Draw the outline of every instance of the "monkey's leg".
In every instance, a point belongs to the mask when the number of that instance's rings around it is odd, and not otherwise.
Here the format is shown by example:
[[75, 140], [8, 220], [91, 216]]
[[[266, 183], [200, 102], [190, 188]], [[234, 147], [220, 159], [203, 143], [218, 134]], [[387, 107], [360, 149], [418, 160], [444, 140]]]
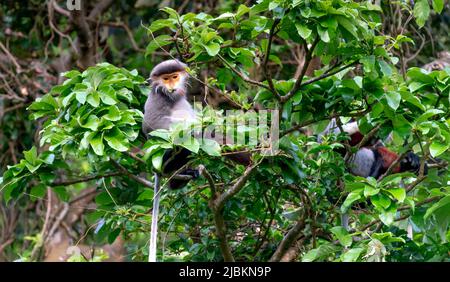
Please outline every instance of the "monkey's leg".
[[157, 245], [158, 225], [159, 208], [160, 196], [159, 191], [160, 185], [160, 181], [159, 176], [156, 172], [154, 175], [154, 191], [153, 204], [152, 217], [150, 237], [149, 252], [149, 256], [148, 261], [151, 262], [156, 262]]
[[[164, 166], [163, 170], [164, 174], [170, 174], [178, 170], [184, 166], [188, 163], [191, 152], [184, 148], [177, 148], [181, 150], [177, 151], [173, 150], [167, 150], [163, 158]], [[187, 168], [178, 173], [181, 176], [191, 176], [187, 179], [177, 179], [176, 176], [169, 180], [169, 188], [174, 190], [176, 189], [180, 189], [187, 185], [191, 178], [192, 179], [199, 177], [199, 173], [197, 169]]]

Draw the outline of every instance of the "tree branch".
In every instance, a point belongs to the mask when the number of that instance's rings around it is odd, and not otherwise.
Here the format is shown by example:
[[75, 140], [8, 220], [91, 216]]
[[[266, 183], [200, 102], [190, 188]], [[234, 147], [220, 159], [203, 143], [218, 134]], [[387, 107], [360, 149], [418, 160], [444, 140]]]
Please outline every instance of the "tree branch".
[[271, 74], [267, 67], [267, 64], [269, 60], [273, 38], [275, 31], [276, 26], [278, 25], [281, 20], [282, 19], [276, 18], [278, 19], [275, 19], [269, 33], [268, 44], [267, 48], [263, 65], [263, 70], [265, 77], [268, 82], [269, 87], [272, 93], [276, 96], [278, 100], [282, 100], [280, 95], [276, 89], [273, 83]]
[[96, 175], [88, 176], [78, 179], [68, 180], [62, 181], [58, 181], [51, 184], [52, 187], [57, 186], [66, 186], [89, 181], [98, 179], [111, 177], [120, 175], [122, 173], [116, 172], [112, 172], [102, 175]]
[[289, 231], [279, 244], [276, 250], [272, 256], [269, 261], [272, 262], [277, 262], [281, 260], [281, 259], [288, 250], [297, 239], [299, 237], [305, 226], [305, 219], [302, 217]]
[[92, 10], [89, 15], [89, 19], [93, 20], [94, 19], [99, 15], [103, 13], [106, 10], [113, 4], [113, 0], [104, 0], [100, 2], [92, 9]]
[[117, 168], [124, 174], [128, 176], [128, 177], [145, 186], [149, 188], [154, 188], [153, 184], [149, 181], [143, 178], [133, 174], [130, 172], [124, 167], [114, 160], [111, 159], [111, 163]]
[[270, 91], [271, 91], [270, 87], [260, 82], [253, 80], [249, 78], [244, 74], [239, 71], [229, 63], [219, 54], [218, 53], [218, 58], [229, 68], [242, 79], [246, 82], [250, 84], [252, 84], [256, 86], [262, 87]]
[[259, 163], [256, 164], [247, 168], [244, 173], [231, 188], [226, 191], [220, 195], [220, 196], [217, 200], [216, 204], [218, 209], [222, 209], [226, 201], [235, 195], [242, 189], [249, 178], [251, 174], [256, 168], [259, 164]]

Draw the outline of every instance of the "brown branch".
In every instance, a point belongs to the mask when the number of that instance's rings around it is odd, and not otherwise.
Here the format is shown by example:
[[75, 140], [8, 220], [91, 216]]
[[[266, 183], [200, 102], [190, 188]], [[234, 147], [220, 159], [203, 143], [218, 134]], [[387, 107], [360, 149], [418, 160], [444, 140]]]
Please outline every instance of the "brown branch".
[[94, 19], [105, 11], [112, 5], [114, 1], [112, 0], [104, 0], [100, 2], [91, 10], [91, 11], [88, 17], [88, 18], [92, 20]]
[[354, 62], [348, 64], [334, 71], [331, 71], [332, 69], [317, 77], [306, 81], [307, 82], [302, 83], [300, 88], [318, 81], [323, 79], [334, 75], [358, 63], [358, 61], [354, 61]]
[[219, 210], [213, 209], [214, 218], [216, 231], [216, 234], [219, 240], [220, 244], [220, 248], [225, 262], [233, 262], [235, 261], [226, 237], [226, 227], [224, 219], [221, 211]]
[[213, 195], [216, 194], [217, 190], [215, 183], [210, 173], [209, 173], [204, 165], [200, 165], [198, 168], [200, 174], [206, 178], [211, 189], [211, 192]]
[[259, 164], [259, 163], [256, 164], [247, 168], [244, 173], [230, 189], [221, 194], [217, 201], [216, 206], [217, 204], [218, 209], [222, 209], [226, 201], [235, 195], [239, 192], [240, 192], [249, 178], [251, 174], [256, 168]]
[[253, 80], [249, 78], [244, 74], [242, 73], [225, 60], [220, 54], [217, 54], [218, 58], [229, 68], [242, 79], [246, 82], [250, 84], [264, 88], [270, 91], [271, 91], [270, 87], [258, 81]]
[[278, 246], [276, 250], [272, 256], [269, 261], [272, 262], [277, 262], [281, 260], [284, 255], [289, 249], [297, 240], [301, 233], [304, 229], [305, 225], [305, 218], [302, 217], [288, 232], [286, 235], [282, 240]]
[[[126, 33], [130, 41], [131, 45], [133, 48], [133, 50], [140, 52], [144, 52], [145, 50], [139, 47], [137, 43], [134, 38], [134, 36], [129, 26], [124, 23], [118, 22], [103, 22], [99, 24], [101, 25], [105, 25], [118, 28], [122, 28]], [[92, 19], [88, 18], [89, 21], [92, 21], [90, 20]]]
[[114, 160], [111, 159], [111, 163], [117, 168], [124, 174], [128, 176], [128, 177], [145, 186], [149, 188], [154, 188], [153, 183], [143, 178], [133, 174], [130, 172], [124, 167]]
[[305, 56], [305, 60], [299, 76], [294, 85], [287, 95], [281, 97], [281, 102], [283, 103], [287, 101], [293, 96], [294, 96], [297, 91], [302, 87], [302, 81], [311, 62], [312, 58], [312, 52], [313, 54], [315, 48], [320, 41], [320, 40], [319, 36], [317, 36], [312, 44], [310, 48], [307, 48], [307, 45], [305, 41], [305, 48], [306, 52]]
[[[434, 196], [436, 197], [432, 197], [419, 202], [415, 205], [415, 207], [419, 207], [428, 203], [429, 203], [433, 202], [442, 198], [442, 196]], [[360, 231], [364, 231], [371, 227], [372, 226], [377, 224], [381, 222], [382, 221], [378, 219], [372, 221], [361, 228]], [[396, 209], [399, 211], [408, 210], [412, 208], [409, 206], [403, 206]], [[348, 232], [352, 233], [356, 231], [355, 230], [351, 230]], [[405, 219], [404, 217], [400, 217], [400, 219]], [[395, 220], [398, 221], [399, 219], [399, 218]]]
[[[209, 206], [213, 212], [214, 220], [216, 231], [216, 235], [219, 239], [221, 252], [223, 257], [226, 262], [233, 262], [234, 260], [227, 238], [225, 222], [223, 216], [223, 208], [226, 201], [230, 198], [236, 194], [242, 189], [252, 173], [259, 163], [247, 168], [244, 173], [237, 181], [232, 187], [225, 192], [219, 195], [218, 193], [212, 193], [211, 197], [209, 201]], [[205, 170], [203, 170], [203, 175], [205, 175]], [[212, 190], [216, 188], [213, 185]]]
[[[315, 123], [320, 121], [327, 120], [338, 117], [338, 115], [336, 114], [332, 114], [330, 115], [322, 118], [309, 120], [303, 122], [299, 124], [295, 125], [289, 129], [286, 130], [280, 133], [280, 137], [284, 136], [291, 133], [299, 130], [304, 127]], [[368, 105], [368, 108], [363, 111], [357, 112], [350, 114], [349, 114], [345, 116], [352, 117], [358, 117], [363, 116], [368, 113], [371, 109], [371, 105]]]
[[120, 175], [122, 173], [116, 172], [112, 172], [107, 174], [102, 175], [98, 175], [88, 176], [83, 178], [70, 180], [60, 181], [55, 182], [51, 184], [52, 187], [59, 186], [66, 186], [89, 181], [98, 179], [111, 177]]
[[66, 10], [59, 5], [55, 0], [51, 0], [50, 2], [51, 2], [53, 7], [55, 11], [64, 16], [67, 18], [70, 18], [70, 14], [71, 15], [69, 11], [67, 10]]
[[276, 89], [273, 83], [271, 74], [267, 67], [267, 63], [268, 63], [271, 51], [272, 42], [275, 31], [276, 26], [278, 25], [281, 20], [282, 19], [276, 18], [273, 23], [269, 33], [268, 44], [267, 48], [263, 65], [263, 70], [265, 77], [268, 82], [269, 87], [272, 93], [276, 96], [278, 100], [282, 100], [280, 95]]
[[0, 49], [2, 49], [2, 50], [14, 65], [17, 73], [21, 73], [22, 71], [21, 66], [20, 66], [15, 58], [3, 44], [4, 43], [0, 42]]
[[368, 142], [378, 131], [381, 127], [383, 123], [381, 123], [376, 126], [365, 135], [362, 139], [357, 145], [356, 147], [358, 150]]

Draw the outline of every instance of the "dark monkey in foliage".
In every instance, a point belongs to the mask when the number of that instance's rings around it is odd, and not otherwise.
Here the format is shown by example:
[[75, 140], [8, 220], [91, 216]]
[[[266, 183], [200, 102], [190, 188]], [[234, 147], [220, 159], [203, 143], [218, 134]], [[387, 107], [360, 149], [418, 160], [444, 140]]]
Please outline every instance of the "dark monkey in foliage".
[[[144, 119], [142, 128], [147, 137], [149, 132], [158, 129], [169, 129], [170, 125], [175, 122], [190, 120], [195, 120], [195, 114], [192, 107], [186, 99], [188, 74], [186, 70], [186, 65], [177, 60], [166, 60], [155, 66], [150, 75], [151, 91], [145, 104], [144, 113]], [[167, 150], [163, 158], [163, 173], [166, 174], [175, 172], [188, 163], [190, 152], [182, 147], [179, 151], [173, 150]], [[188, 180], [171, 179], [168, 186], [172, 189], [182, 188], [187, 184]], [[198, 171], [193, 169], [185, 169], [179, 174], [192, 176], [193, 178], [198, 177]]]
[[[384, 146], [381, 141], [375, 138], [371, 138], [371, 140], [366, 140], [366, 144], [355, 153], [350, 160], [349, 170], [352, 174], [364, 177], [373, 177], [376, 179], [385, 173], [392, 163], [394, 163], [398, 157], [397, 153], [393, 152]], [[397, 173], [409, 171], [417, 173], [420, 168], [420, 158], [412, 152], [408, 152], [398, 165], [393, 169], [392, 173]], [[346, 124], [342, 125], [342, 130], [350, 136], [349, 144], [351, 146], [356, 146], [363, 140], [364, 136], [359, 130], [357, 122], [353, 121]], [[332, 119], [326, 129], [318, 137], [319, 142], [321, 142], [323, 136], [332, 132], [335, 134], [339, 134], [341, 130], [337, 125], [335, 119]], [[424, 172], [427, 173], [427, 167], [425, 163]], [[344, 151], [340, 153], [346, 153]]]
[[[369, 138], [372, 140], [366, 140], [366, 143], [356, 153], [351, 156], [349, 164], [349, 170], [352, 174], [363, 177], [374, 177], [375, 179], [379, 179], [399, 157], [399, 155], [385, 147], [381, 141], [375, 138]], [[341, 133], [341, 129], [351, 138], [347, 143], [351, 146], [356, 146], [364, 139], [364, 135], [360, 131], [356, 121], [351, 122], [343, 125], [339, 128], [335, 119], [332, 119], [327, 127], [318, 137], [318, 141], [322, 142], [323, 136], [332, 133], [337, 134]], [[409, 171], [413, 172], [417, 174], [419, 172], [421, 163], [419, 156], [410, 151], [409, 151], [400, 162], [393, 168], [392, 173], [397, 173]], [[349, 217], [348, 213], [343, 213], [341, 216], [341, 220], [342, 226], [349, 231]], [[427, 174], [427, 165], [425, 164], [424, 169], [424, 173]], [[340, 153], [345, 155], [345, 150], [341, 150]]]

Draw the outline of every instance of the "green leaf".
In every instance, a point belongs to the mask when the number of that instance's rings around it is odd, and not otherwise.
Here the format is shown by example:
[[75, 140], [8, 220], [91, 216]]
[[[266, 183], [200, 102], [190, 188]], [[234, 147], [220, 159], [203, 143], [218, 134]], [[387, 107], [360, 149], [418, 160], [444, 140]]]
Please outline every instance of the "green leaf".
[[354, 24], [355, 21], [352, 21], [348, 19], [345, 17], [340, 16], [336, 18], [338, 21], [340, 26], [341, 26], [350, 33], [356, 38], [358, 38], [357, 29], [357, 28]]
[[67, 191], [66, 187], [62, 186], [55, 186], [57, 187], [52, 187], [52, 190], [55, 192], [59, 199], [63, 201], [64, 202], [68, 202], [70, 198], [70, 196], [68, 192]]
[[158, 137], [164, 140], [169, 141], [170, 139], [170, 134], [168, 130], [162, 129], [158, 129], [149, 133], [150, 136]]
[[433, 141], [430, 146], [430, 153], [433, 158], [434, 158], [442, 154], [449, 149], [450, 145], [450, 144], [446, 143], [442, 143], [437, 141]]
[[450, 195], [448, 195], [446, 196], [438, 201], [438, 202], [432, 205], [426, 212], [424, 216], [424, 219], [427, 219], [434, 213], [439, 209], [443, 208], [446, 209], [450, 208]]
[[381, 191], [380, 190], [370, 186], [365, 186], [364, 191], [364, 197], [368, 198], [369, 197], [377, 194]]
[[388, 210], [389, 211], [383, 212], [379, 215], [380, 220], [386, 225], [391, 225], [394, 221], [396, 213], [396, 209], [390, 209]]
[[322, 245], [321, 245], [317, 248], [311, 250], [302, 257], [302, 262], [310, 262], [325, 259], [330, 256], [341, 248], [330, 243], [326, 243]]
[[360, 199], [361, 199], [361, 195], [362, 189], [358, 189], [349, 193], [343, 204], [341, 208], [341, 211], [344, 212], [355, 202]]
[[205, 139], [202, 139], [201, 149], [209, 155], [214, 156], [221, 156], [221, 149], [219, 144], [214, 140], [203, 138]]
[[211, 55], [211, 57], [215, 56], [219, 53], [220, 49], [220, 44], [214, 42], [210, 42], [209, 44], [203, 46], [207, 52], [210, 57]]
[[178, 13], [173, 9], [169, 7], [165, 7], [161, 9], [163, 11], [167, 13], [171, 18], [178, 19], [179, 17]]
[[115, 128], [113, 130], [104, 135], [104, 138], [107, 142], [110, 147], [118, 151], [123, 152], [128, 150], [128, 142], [124, 135], [119, 129]]
[[382, 72], [385, 75], [383, 76], [391, 77], [392, 73], [392, 69], [390, 65], [383, 60], [378, 60], [378, 63]]
[[171, 19], [160, 19], [153, 21], [149, 27], [149, 34], [154, 33], [154, 32], [167, 27], [168, 28], [175, 28], [175, 25], [173, 20]]
[[380, 210], [384, 210], [388, 208], [391, 204], [391, 201], [389, 197], [385, 195], [380, 193], [380, 194], [375, 195], [370, 198], [372, 204]]
[[190, 138], [189, 137], [185, 139], [184, 138], [180, 145], [185, 148], [192, 152], [197, 153], [198, 153], [199, 147], [200, 149], [200, 144], [197, 139], [193, 138], [194, 137]]
[[107, 105], [113, 105], [117, 103], [118, 102], [117, 99], [115, 92], [115, 91], [112, 86], [107, 85], [109, 86], [102, 86], [99, 90], [100, 97], [103, 103]]
[[352, 237], [344, 227], [340, 226], [336, 226], [332, 228], [331, 227], [331, 232], [336, 236], [342, 246], [347, 247], [351, 246], [352, 242]]
[[415, 123], [418, 124], [422, 123], [426, 121], [430, 118], [436, 115], [442, 114], [445, 113], [441, 110], [437, 109], [429, 109], [415, 120]]
[[404, 188], [390, 188], [386, 190], [386, 191], [390, 193], [398, 202], [403, 203], [406, 197], [406, 192]]
[[364, 250], [364, 248], [355, 248], [349, 250], [340, 256], [341, 261], [346, 262], [355, 262], [359, 258], [361, 254]]
[[30, 150], [26, 151], [23, 152], [25, 160], [29, 163], [32, 164], [37, 164], [38, 162], [37, 150], [35, 146], [33, 146]]
[[81, 127], [91, 129], [93, 131], [97, 131], [100, 121], [100, 120], [97, 116], [93, 115], [90, 115], [87, 120], [85, 124], [80, 124]]
[[158, 151], [152, 155], [152, 164], [154, 168], [158, 171], [161, 171], [163, 161], [163, 157], [165, 153], [165, 151], [164, 150], [160, 150]]
[[75, 96], [77, 101], [82, 104], [85, 104], [87, 96], [88, 96], [88, 93], [85, 91], [81, 91], [81, 90], [79, 91], [75, 91]]
[[444, 0], [432, 0], [432, 4], [433, 8], [437, 13], [441, 13], [444, 7]]
[[87, 100], [88, 103], [92, 106], [96, 108], [97, 107], [100, 105], [100, 97], [98, 92], [97, 91], [93, 91], [92, 93], [88, 95]]
[[304, 39], [308, 39], [312, 33], [312, 30], [310, 29], [306, 26], [300, 23], [296, 22], [295, 25], [296, 28], [299, 35]]
[[104, 115], [103, 118], [110, 121], [117, 121], [121, 119], [121, 113], [118, 108], [117, 106], [113, 105], [108, 108], [108, 114]]
[[430, 14], [430, 7], [428, 1], [429, 0], [416, 0], [414, 5], [413, 14], [419, 27], [423, 27], [428, 18]]
[[399, 107], [401, 99], [401, 94], [396, 91], [388, 91], [385, 96], [389, 107], [390, 107], [394, 110], [395, 110]]
[[32, 199], [40, 199], [44, 197], [46, 193], [47, 189], [47, 187], [46, 185], [41, 183], [36, 186], [32, 187], [30, 191], [30, 196], [32, 196]]
[[317, 26], [317, 31], [320, 37], [323, 42], [328, 43], [330, 42], [330, 38], [329, 35], [328, 30], [321, 27], [322, 26]]

